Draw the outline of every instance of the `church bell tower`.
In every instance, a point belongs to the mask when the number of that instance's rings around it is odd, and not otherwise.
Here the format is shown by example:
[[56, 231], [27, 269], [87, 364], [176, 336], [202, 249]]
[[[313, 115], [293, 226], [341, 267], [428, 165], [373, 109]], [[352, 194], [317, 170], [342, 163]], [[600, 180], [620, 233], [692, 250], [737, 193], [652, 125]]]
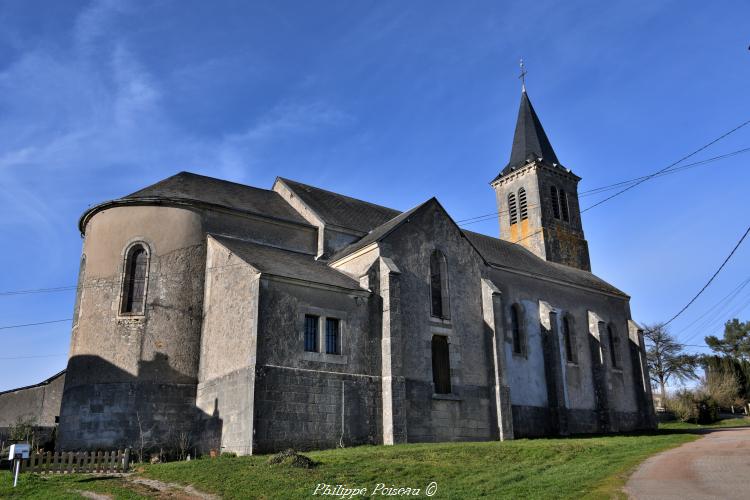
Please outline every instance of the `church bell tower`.
[[523, 85], [521, 99], [510, 159], [507, 165], [491, 183], [496, 193], [501, 239], [522, 245], [541, 258], [587, 271], [591, 271], [588, 247], [583, 231], [577, 189], [580, 178], [561, 165], [548, 139]]

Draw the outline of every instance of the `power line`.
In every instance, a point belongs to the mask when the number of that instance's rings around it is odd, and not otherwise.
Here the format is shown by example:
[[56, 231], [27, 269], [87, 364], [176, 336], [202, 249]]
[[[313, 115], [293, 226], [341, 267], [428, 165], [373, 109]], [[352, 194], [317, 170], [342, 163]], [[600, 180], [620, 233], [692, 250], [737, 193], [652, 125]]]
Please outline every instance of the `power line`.
[[67, 319], [61, 319], [41, 322], [21, 324], [12, 325], [0, 326], [0, 330], [13, 329], [17, 328], [33, 326], [49, 324], [64, 322], [68, 321], [72, 321], [72, 317]]
[[[750, 152], [750, 148], [744, 148], [735, 151], [680, 166], [670, 167], [660, 173], [643, 176], [618, 182], [579, 192], [578, 194], [579, 198], [599, 194], [603, 192], [617, 188], [624, 185], [633, 184], [639, 181], [644, 181], [653, 178], [669, 175], [687, 169], [735, 156], [741, 154]], [[489, 220], [498, 215], [509, 213], [507, 209], [455, 221], [461, 225], [473, 224], [485, 220]], [[528, 207], [529, 209], [539, 207], [539, 203]]]
[[615, 193], [592, 205], [581, 211], [582, 214], [620, 195], [650, 179], [666, 171], [687, 159], [695, 155], [721, 140], [725, 138], [749, 124], [750, 124], [750, 119], [741, 124], [692, 152], [686, 155], [664, 168], [659, 170], [654, 173]]
[[699, 296], [703, 293], [725, 266], [750, 232], [750, 225], [729, 254], [709, 280], [691, 300], [676, 314], [663, 325], [665, 326], [673, 321], [692, 305]]
[[[719, 160], [731, 157], [744, 153], [750, 152], [750, 148], [746, 148], [709, 158], [699, 161], [671, 168], [659, 174], [651, 176], [651, 178], [660, 177], [677, 173], [683, 170], [710, 163]], [[580, 192], [578, 197], [582, 197], [594, 195], [604, 191], [614, 189], [620, 186], [629, 184], [649, 177], [648, 175], [639, 177], [592, 189]]]

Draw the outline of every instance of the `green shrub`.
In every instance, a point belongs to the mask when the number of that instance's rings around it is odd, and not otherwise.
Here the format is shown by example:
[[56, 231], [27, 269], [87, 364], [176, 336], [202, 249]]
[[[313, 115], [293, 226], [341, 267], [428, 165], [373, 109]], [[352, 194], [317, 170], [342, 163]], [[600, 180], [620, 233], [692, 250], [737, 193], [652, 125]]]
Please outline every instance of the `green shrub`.
[[668, 401], [668, 407], [675, 415], [677, 419], [683, 422], [690, 422], [700, 424], [708, 424], [718, 420], [718, 414], [719, 406], [715, 400], [704, 393], [695, 394], [697, 393], [684, 389], [675, 393]]

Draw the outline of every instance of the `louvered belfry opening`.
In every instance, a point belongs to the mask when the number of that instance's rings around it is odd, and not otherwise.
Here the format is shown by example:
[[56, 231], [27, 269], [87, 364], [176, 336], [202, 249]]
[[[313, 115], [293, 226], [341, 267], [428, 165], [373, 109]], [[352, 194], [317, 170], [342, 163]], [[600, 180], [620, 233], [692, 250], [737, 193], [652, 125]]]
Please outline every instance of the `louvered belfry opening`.
[[550, 191], [553, 213], [554, 218], [560, 219], [560, 208], [558, 196], [558, 191], [555, 186], [551, 186]]
[[563, 190], [560, 190], [560, 204], [562, 213], [562, 217], [565, 222], [569, 222], [569, 210], [567, 193]]
[[124, 314], [142, 314], [144, 311], [144, 307], [148, 261], [148, 254], [145, 248], [141, 244], [136, 244], [130, 249], [126, 257], [123, 290], [123, 294], [121, 312]]
[[519, 206], [520, 220], [524, 220], [528, 219], [528, 215], [527, 198], [526, 191], [524, 188], [520, 188], [518, 192], [518, 200]]
[[435, 393], [440, 394], [450, 394], [452, 391], [451, 386], [450, 375], [449, 346], [447, 337], [439, 335], [434, 335], [432, 339], [432, 360], [433, 378]]
[[515, 194], [512, 193], [508, 195], [508, 209], [509, 215], [510, 225], [516, 224], [518, 221], [517, 217], [518, 217], [516, 198]]

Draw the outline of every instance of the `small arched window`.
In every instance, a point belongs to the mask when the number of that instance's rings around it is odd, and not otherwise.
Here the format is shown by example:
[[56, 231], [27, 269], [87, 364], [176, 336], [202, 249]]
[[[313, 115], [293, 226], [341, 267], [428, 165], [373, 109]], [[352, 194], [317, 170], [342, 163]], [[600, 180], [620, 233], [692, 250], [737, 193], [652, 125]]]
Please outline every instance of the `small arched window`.
[[518, 200], [519, 206], [520, 220], [524, 220], [528, 219], [528, 214], [527, 199], [526, 192], [524, 188], [520, 188], [518, 192]]
[[523, 354], [523, 349], [524, 345], [520, 310], [520, 306], [514, 303], [511, 307], [511, 328], [513, 352], [516, 354]]
[[560, 206], [558, 196], [558, 191], [555, 186], [551, 186], [550, 191], [552, 205], [553, 213], [554, 218], [559, 219], [560, 217]]
[[612, 367], [617, 369], [619, 366], [618, 358], [619, 348], [619, 339], [611, 325], [607, 325], [607, 330], [610, 343], [610, 351]]
[[560, 207], [562, 215], [562, 219], [567, 222], [569, 222], [569, 209], [567, 193], [564, 190], [560, 190]]
[[575, 347], [571, 325], [572, 321], [567, 315], [563, 317], [562, 330], [563, 328], [563, 338], [565, 349], [566, 355], [566, 359], [568, 362], [575, 363], [576, 361], [576, 356]]
[[508, 196], [508, 208], [510, 225], [516, 224], [518, 221], [518, 214], [517, 210], [516, 197], [514, 193], [510, 193]]
[[122, 291], [121, 313], [138, 315], [143, 313], [146, 294], [146, 285], [149, 257], [148, 252], [143, 244], [138, 243], [133, 245], [127, 252], [125, 260]]
[[432, 316], [445, 319], [450, 319], [450, 309], [448, 289], [448, 276], [447, 263], [444, 255], [438, 250], [434, 250], [430, 258], [430, 274], [431, 296], [431, 310]]

